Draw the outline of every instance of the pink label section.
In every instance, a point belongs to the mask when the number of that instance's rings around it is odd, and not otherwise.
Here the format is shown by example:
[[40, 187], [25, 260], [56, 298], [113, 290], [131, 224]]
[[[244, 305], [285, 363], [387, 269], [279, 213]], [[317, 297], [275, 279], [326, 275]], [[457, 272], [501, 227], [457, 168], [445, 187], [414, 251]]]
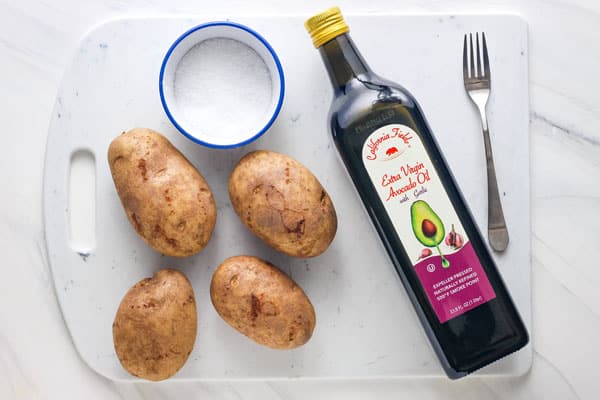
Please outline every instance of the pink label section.
[[453, 254], [445, 255], [450, 264], [448, 268], [442, 267], [442, 260], [439, 255], [426, 258], [415, 265], [416, 272], [427, 294], [429, 300], [440, 322], [443, 323], [495, 298], [495, 293], [484, 271], [479, 262], [470, 242], [467, 242], [462, 248]]

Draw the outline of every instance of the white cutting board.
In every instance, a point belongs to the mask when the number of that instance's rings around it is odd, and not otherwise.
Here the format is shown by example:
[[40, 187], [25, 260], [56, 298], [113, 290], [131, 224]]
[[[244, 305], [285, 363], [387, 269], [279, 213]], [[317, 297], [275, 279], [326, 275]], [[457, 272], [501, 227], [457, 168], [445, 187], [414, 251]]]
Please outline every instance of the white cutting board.
[[[330, 141], [326, 116], [333, 95], [325, 69], [303, 26], [306, 16], [266, 17], [228, 17], [252, 27], [268, 39], [280, 57], [286, 77], [286, 95], [282, 111], [273, 127], [259, 141], [238, 150], [210, 150], [185, 139], [169, 122], [159, 103], [158, 78], [162, 58], [173, 40], [193, 25], [228, 16], [209, 15], [189, 18], [126, 19], [110, 21], [93, 29], [83, 40], [60, 86], [48, 136], [44, 188], [45, 229], [50, 263], [61, 309], [77, 350], [88, 365], [102, 375], [115, 380], [134, 380], [121, 367], [113, 349], [111, 324], [121, 298], [132, 284], [164, 267], [177, 267], [189, 277], [196, 293], [199, 321], [196, 345], [186, 365], [173, 379], [186, 380], [349, 377], [443, 376], [406, 295], [362, 207]], [[347, 15], [352, 37], [375, 72], [404, 85], [420, 102], [482, 231], [486, 232], [486, 181], [483, 143], [478, 118], [462, 87], [462, 33], [485, 30], [488, 39], [493, 85], [489, 116], [497, 173], [511, 239], [507, 253], [494, 256], [527, 325], [531, 330], [529, 141], [528, 128], [527, 26], [519, 17], [503, 15], [469, 16]], [[201, 171], [213, 190], [218, 206], [217, 226], [208, 247], [199, 255], [183, 260], [164, 257], [147, 247], [128, 224], [111, 179], [105, 153], [111, 140], [123, 131], [138, 126], [153, 128], [165, 134]], [[246, 230], [233, 211], [228, 201], [227, 180], [232, 167], [244, 153], [256, 149], [271, 149], [291, 155], [311, 169], [330, 193], [339, 217], [339, 230], [333, 243], [325, 254], [309, 260], [292, 259], [271, 250]], [[215, 312], [209, 300], [209, 281], [216, 266], [227, 257], [240, 254], [256, 255], [269, 260], [290, 274], [304, 289], [316, 307], [317, 325], [310, 343], [291, 351], [276, 351], [255, 344], [226, 325]], [[525, 373], [531, 364], [531, 346], [478, 373], [512, 375]], [[95, 162], [95, 170], [78, 169], [88, 159]], [[72, 159], [79, 167], [70, 173]]]

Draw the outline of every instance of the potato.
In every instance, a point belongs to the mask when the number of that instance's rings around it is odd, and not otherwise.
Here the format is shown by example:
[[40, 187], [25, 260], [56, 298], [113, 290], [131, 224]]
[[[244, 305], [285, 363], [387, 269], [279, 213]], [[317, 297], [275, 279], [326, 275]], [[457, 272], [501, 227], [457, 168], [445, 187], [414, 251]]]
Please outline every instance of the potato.
[[254, 151], [243, 157], [234, 168], [229, 180], [229, 194], [234, 209], [245, 225], [256, 235], [278, 251], [294, 257], [312, 257], [323, 253], [333, 240], [337, 229], [337, 219], [334, 207], [328, 194], [312, 173], [300, 163], [285, 155], [269, 151]]
[[136, 128], [120, 135], [111, 142], [108, 152], [108, 159], [115, 186], [130, 223], [147, 244], [159, 252], [169, 256], [184, 257], [198, 253], [208, 244], [216, 222], [216, 208], [212, 193], [205, 179], [183, 155], [162, 135], [150, 129]]
[[163, 380], [175, 374], [185, 363], [193, 348], [197, 330], [197, 313], [193, 289], [186, 277], [180, 272], [170, 269], [164, 269], [155, 273], [152, 278], [146, 278], [135, 284], [125, 295], [120, 304], [112, 326], [115, 351], [123, 367], [134, 376], [153, 381]]
[[269, 263], [258, 258], [250, 256], [237, 256], [226, 259], [217, 269], [212, 278], [210, 289], [211, 300], [218, 314], [231, 326], [257, 343], [276, 349], [291, 349], [302, 345], [310, 339], [316, 323], [315, 311], [310, 301], [301, 288], [283, 272]]

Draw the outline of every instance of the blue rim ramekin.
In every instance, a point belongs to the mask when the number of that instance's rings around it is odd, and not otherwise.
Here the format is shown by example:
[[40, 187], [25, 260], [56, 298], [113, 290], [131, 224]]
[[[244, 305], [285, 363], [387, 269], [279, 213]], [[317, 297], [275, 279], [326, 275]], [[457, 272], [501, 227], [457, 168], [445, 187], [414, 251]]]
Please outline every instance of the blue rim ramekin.
[[[223, 149], [239, 147], [247, 144], [261, 137], [271, 126], [277, 117], [281, 109], [285, 92], [285, 82], [283, 70], [279, 59], [272, 47], [258, 32], [242, 24], [226, 21], [216, 21], [199, 25], [190, 29], [177, 38], [168, 50], [163, 60], [160, 71], [159, 80], [159, 91], [162, 106], [169, 119], [176, 128], [185, 136], [192, 141], [210, 148], [214, 148]], [[180, 125], [169, 108], [167, 100], [165, 98], [164, 79], [165, 71], [172, 53], [182, 41], [195, 32], [203, 29], [216, 26], [224, 26], [239, 29], [248, 33], [258, 40], [267, 49], [274, 61], [276, 68], [280, 86], [279, 94], [276, 105], [269, 120], [259, 131], [250, 137], [238, 143], [224, 144], [226, 145], [211, 143], [200, 139], [189, 132]], [[274, 80], [277, 77], [271, 76]], [[266, 64], [268, 60], [263, 60]], [[214, 36], [215, 38], [221, 36]]]

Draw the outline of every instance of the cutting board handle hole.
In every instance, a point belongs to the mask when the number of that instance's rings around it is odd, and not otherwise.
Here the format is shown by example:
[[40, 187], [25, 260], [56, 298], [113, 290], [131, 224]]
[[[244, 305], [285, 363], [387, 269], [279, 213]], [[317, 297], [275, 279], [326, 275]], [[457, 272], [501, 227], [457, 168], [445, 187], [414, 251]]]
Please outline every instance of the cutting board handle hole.
[[96, 234], [96, 173], [95, 158], [92, 152], [88, 150], [78, 150], [71, 154], [68, 184], [68, 224], [70, 245], [73, 250], [79, 253], [88, 255], [95, 248]]

